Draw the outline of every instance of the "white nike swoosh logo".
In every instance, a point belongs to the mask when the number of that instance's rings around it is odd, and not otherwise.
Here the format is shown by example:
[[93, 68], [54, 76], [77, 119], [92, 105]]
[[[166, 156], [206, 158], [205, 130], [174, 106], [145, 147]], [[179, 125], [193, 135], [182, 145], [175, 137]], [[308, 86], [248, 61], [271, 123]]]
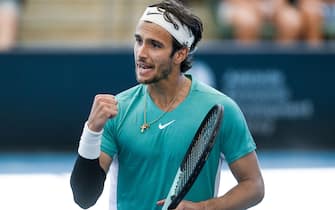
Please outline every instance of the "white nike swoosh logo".
[[158, 129], [162, 129], [161, 130], [165, 128], [175, 122], [177, 120], [173, 120], [169, 122], [162, 125], [160, 122], [158, 126], [160, 128]]

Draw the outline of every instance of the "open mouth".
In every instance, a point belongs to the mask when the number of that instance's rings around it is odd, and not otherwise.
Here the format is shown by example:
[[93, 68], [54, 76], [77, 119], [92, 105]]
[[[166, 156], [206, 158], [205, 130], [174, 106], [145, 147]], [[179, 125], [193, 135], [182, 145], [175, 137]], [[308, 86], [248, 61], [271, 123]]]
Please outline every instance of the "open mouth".
[[143, 62], [137, 62], [137, 68], [140, 74], [145, 74], [153, 70], [154, 69], [152, 65], [147, 64]]

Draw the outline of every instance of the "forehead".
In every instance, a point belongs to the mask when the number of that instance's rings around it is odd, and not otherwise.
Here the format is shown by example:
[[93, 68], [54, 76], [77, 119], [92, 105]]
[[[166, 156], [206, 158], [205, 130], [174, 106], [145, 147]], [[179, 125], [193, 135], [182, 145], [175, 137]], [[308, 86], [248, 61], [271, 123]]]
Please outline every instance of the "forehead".
[[135, 35], [139, 35], [140, 36], [144, 39], [150, 39], [159, 41], [163, 43], [168, 42], [172, 43], [172, 37], [168, 31], [167, 31], [162, 27], [157, 24], [149, 22], [141, 21], [140, 21], [137, 26], [136, 28]]

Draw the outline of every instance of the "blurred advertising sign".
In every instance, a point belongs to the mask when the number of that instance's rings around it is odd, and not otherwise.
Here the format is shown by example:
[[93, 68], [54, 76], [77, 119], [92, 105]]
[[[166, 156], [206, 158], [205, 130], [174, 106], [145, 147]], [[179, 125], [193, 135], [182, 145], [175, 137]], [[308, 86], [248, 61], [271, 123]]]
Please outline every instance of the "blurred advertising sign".
[[[335, 52], [322, 51], [308, 52], [301, 50], [273, 52], [269, 50], [252, 50], [233, 52], [222, 50], [216, 46], [196, 53], [193, 67], [189, 72], [194, 76], [215, 87], [235, 100], [240, 106], [245, 115], [253, 135], [259, 148], [335, 148], [335, 82]], [[83, 122], [87, 119], [93, 97], [98, 93], [108, 93], [115, 94], [136, 84], [134, 72], [134, 63], [131, 49], [113, 50], [94, 50], [46, 50], [29, 50], [0, 54], [0, 67], [1, 71], [0, 84], [1, 93], [0, 114], [0, 140], [0, 148], [40, 148], [57, 149], [62, 148], [75, 150], [81, 133]]]

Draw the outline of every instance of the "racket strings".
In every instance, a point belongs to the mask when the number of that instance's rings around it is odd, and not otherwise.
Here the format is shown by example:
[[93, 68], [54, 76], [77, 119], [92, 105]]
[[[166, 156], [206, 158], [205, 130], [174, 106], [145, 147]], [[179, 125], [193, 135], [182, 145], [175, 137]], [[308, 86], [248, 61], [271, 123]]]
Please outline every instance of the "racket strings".
[[209, 118], [205, 124], [203, 128], [196, 138], [197, 139], [191, 150], [191, 152], [189, 153], [184, 166], [182, 173], [181, 172], [179, 178], [175, 191], [177, 195], [184, 187], [187, 183], [196, 167], [197, 167], [197, 163], [199, 162], [204, 151], [210, 140], [210, 138], [215, 128], [215, 122], [217, 119], [217, 112], [214, 112]]

